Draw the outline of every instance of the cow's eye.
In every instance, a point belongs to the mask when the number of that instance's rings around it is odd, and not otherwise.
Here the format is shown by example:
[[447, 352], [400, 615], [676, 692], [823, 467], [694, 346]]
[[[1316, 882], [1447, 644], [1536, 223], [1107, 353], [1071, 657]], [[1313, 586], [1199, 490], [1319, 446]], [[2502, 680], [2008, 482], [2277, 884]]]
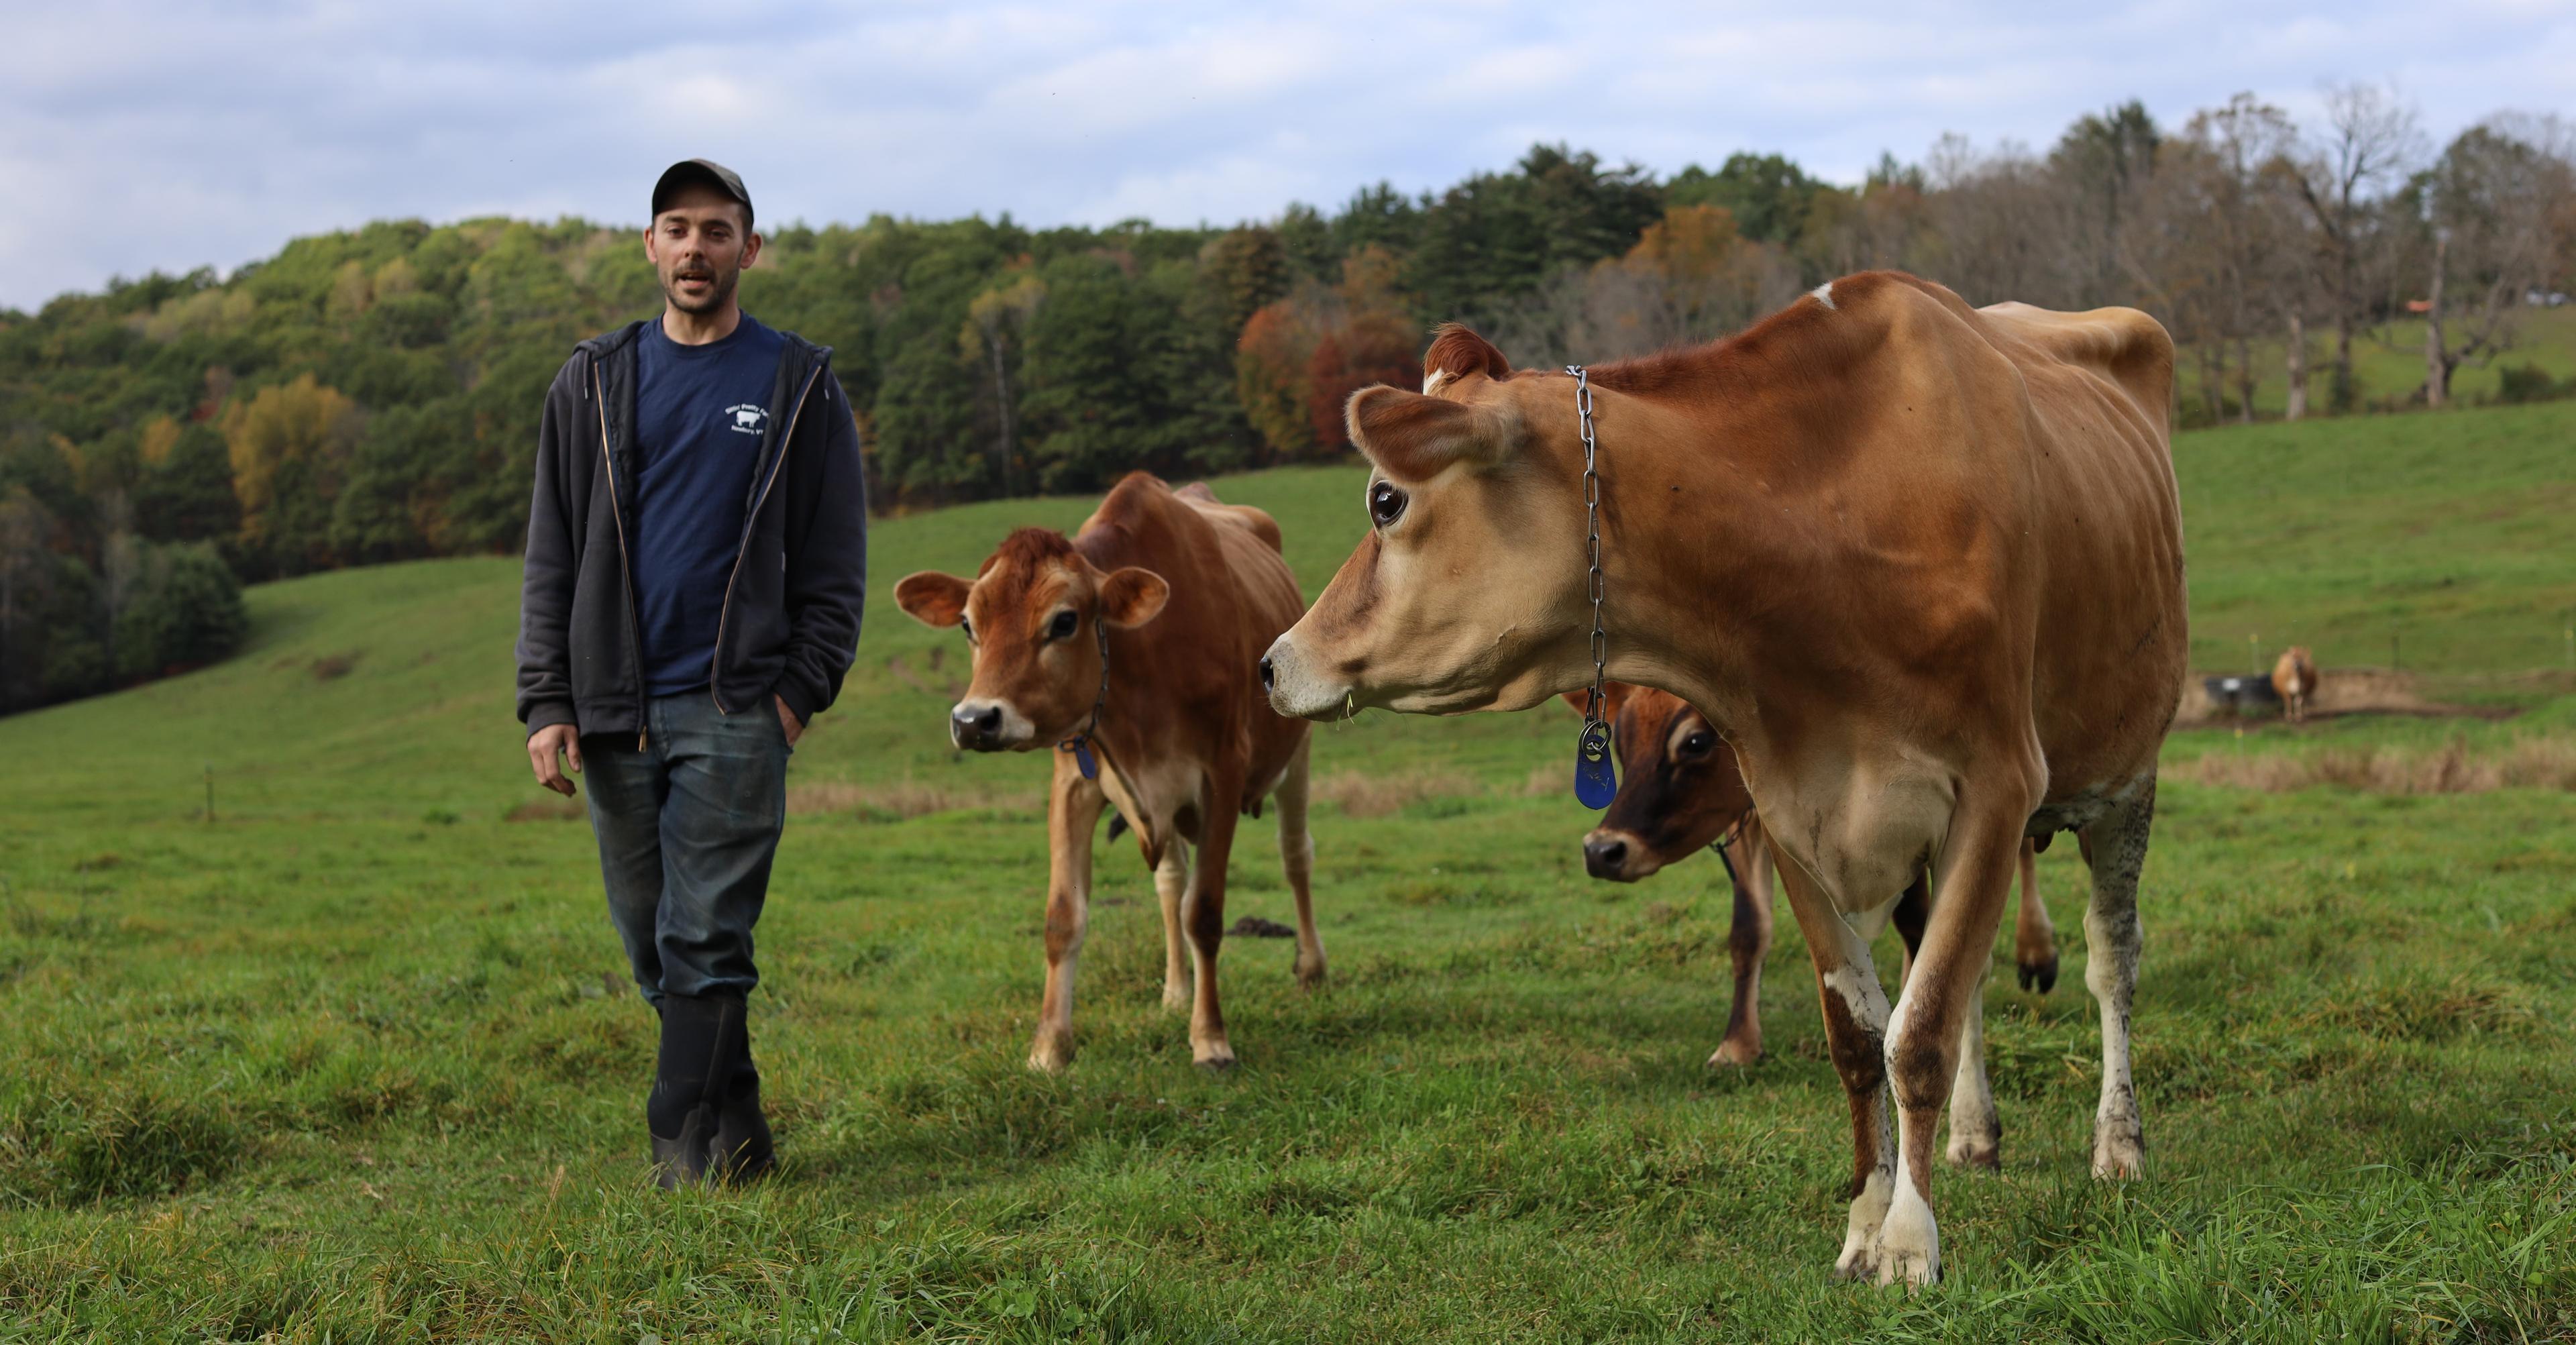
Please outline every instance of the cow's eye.
[[1685, 737], [1680, 746], [1680, 755], [1686, 758], [1695, 758], [1707, 755], [1714, 748], [1715, 742], [1714, 734], [1705, 728], [1691, 733]]
[[972, 643], [975, 639], [975, 632], [970, 619], [961, 617], [960, 623], [961, 629], [966, 638]]
[[1382, 528], [1390, 525], [1400, 518], [1408, 502], [1407, 493], [1382, 479], [1372, 486], [1369, 495], [1369, 508], [1375, 526]]
[[1048, 634], [1051, 639], [1060, 640], [1070, 638], [1077, 628], [1078, 620], [1076, 613], [1070, 610], [1064, 610], [1055, 614], [1049, 626]]

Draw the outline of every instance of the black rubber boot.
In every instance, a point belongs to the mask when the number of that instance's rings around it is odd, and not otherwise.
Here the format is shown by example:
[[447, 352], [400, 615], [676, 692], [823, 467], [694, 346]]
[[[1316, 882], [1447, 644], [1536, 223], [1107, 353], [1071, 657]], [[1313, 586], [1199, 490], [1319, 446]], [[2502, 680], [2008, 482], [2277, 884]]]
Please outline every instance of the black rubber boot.
[[746, 1044], [725, 1090], [714, 1133], [711, 1163], [719, 1179], [736, 1184], [749, 1184], [767, 1176], [775, 1164], [773, 1139], [760, 1103], [759, 1076]]
[[657, 1183], [668, 1190], [705, 1181], [712, 1168], [726, 1085], [748, 1058], [743, 998], [732, 995], [687, 996], [666, 994], [660, 1005], [662, 1026], [657, 1077], [646, 1109]]

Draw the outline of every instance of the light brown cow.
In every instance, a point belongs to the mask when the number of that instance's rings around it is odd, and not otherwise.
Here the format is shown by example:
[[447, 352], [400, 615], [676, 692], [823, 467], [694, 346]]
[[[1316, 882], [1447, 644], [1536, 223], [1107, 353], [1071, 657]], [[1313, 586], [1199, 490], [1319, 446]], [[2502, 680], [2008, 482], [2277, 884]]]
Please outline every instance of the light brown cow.
[[[1733, 893], [1729, 941], [1734, 987], [1724, 1037], [1706, 1063], [1712, 1068], [1749, 1065], [1762, 1056], [1759, 992], [1761, 974], [1773, 937], [1770, 845], [1731, 749], [1705, 717], [1670, 693], [1613, 681], [1603, 688], [1621, 771], [1617, 795], [1582, 845], [1588, 874], [1607, 881], [1636, 882], [1708, 849], [1717, 847]], [[2036, 885], [2035, 842], [2025, 837], [2020, 862], [2021, 894], [2016, 931], [2016, 959], [2020, 985], [2044, 994], [2054, 988], [2058, 967], [2053, 928]], [[1903, 974], [1909, 974], [1928, 914], [1924, 879], [1919, 873], [1890, 914], [1907, 954]], [[1978, 1127], [1952, 1116], [1953, 1161], [1992, 1166], [2000, 1152], [1967, 1144]], [[1564, 700], [1581, 710], [1589, 692], [1566, 692]]]
[[2271, 675], [2271, 684], [2283, 703], [2285, 716], [2292, 722], [2304, 722], [2319, 682], [2319, 673], [2308, 649], [2303, 646], [2293, 646], [2286, 650], [2277, 661]]
[[[1940, 286], [1884, 271], [1837, 280], [1729, 341], [1593, 369], [1607, 675], [1670, 691], [1706, 713], [1735, 749], [1817, 967], [1831, 1051], [1850, 1100], [1856, 1166], [1839, 1274], [1918, 1283], [1938, 1278], [1938, 1233], [1930, 1199], [1937, 1124], [1960, 1064], [1982, 1058], [1973, 1014], [2023, 837], [2079, 829], [2092, 870], [2087, 981], [2100, 1003], [2104, 1058], [2091, 1167], [2106, 1179], [2137, 1174], [2144, 1150], [2127, 1040], [2140, 938], [2134, 896], [2152, 819], [2157, 752], [2178, 702], [2187, 645], [2179, 507], [2169, 451], [2172, 344], [2155, 320], [2128, 309], [2061, 314], [2010, 304], [1975, 310]], [[1474, 333], [1448, 329], [1428, 352], [1424, 394], [1374, 386], [1352, 396], [1348, 427], [1377, 468], [1365, 492], [1370, 531], [1320, 598], [1264, 659], [1274, 705], [1287, 714], [1339, 715], [1352, 705], [1437, 713], [1524, 708], [1595, 678], [1583, 439], [1575, 375], [1518, 370]], [[1917, 967], [1891, 1014], [1872, 967], [1868, 941], [1914, 874], [1930, 866], [1934, 900]]]
[[971, 580], [930, 571], [906, 576], [894, 590], [902, 610], [935, 627], [964, 625], [972, 648], [972, 683], [951, 714], [952, 739], [973, 751], [1055, 749], [1049, 812], [1050, 877], [1046, 924], [1047, 979], [1029, 1065], [1053, 1073], [1072, 1063], [1074, 970], [1087, 923], [1093, 837], [1105, 800], [1133, 827], [1158, 891], [1166, 936], [1165, 1006], [1190, 1009], [1193, 1058], [1210, 1069], [1233, 1065], [1216, 986], [1228, 860], [1239, 816], [1275, 797], [1281, 854], [1297, 917], [1296, 977], [1310, 988], [1327, 972], [1311, 909], [1312, 842], [1307, 829], [1308, 724], [1272, 713], [1253, 677], [1259, 652], [1302, 612], [1302, 595], [1281, 555], [1278, 525], [1260, 509], [1222, 504], [1204, 484], [1175, 491], [1153, 476], [1134, 472], [1118, 484], [1074, 537], [1031, 527], [1010, 534]]

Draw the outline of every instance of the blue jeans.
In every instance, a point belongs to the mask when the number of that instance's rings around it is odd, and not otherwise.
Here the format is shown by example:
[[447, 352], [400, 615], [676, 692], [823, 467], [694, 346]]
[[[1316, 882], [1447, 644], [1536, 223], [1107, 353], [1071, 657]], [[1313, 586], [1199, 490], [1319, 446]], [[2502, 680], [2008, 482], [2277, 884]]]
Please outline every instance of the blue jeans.
[[757, 983], [752, 932], [760, 913], [784, 817], [785, 769], [790, 750], [772, 702], [728, 716], [702, 691], [653, 699], [648, 705], [645, 748], [626, 735], [600, 735], [582, 740], [589, 810], [599, 844], [609, 910], [645, 998], [658, 1005], [664, 995], [745, 994]]

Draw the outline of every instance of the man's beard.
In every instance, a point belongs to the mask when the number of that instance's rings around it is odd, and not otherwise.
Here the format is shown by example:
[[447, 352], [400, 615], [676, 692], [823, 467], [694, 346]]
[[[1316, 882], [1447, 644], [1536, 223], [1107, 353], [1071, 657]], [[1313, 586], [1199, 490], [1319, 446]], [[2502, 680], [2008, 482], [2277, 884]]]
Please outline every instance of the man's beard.
[[696, 316], [722, 311], [736, 293], [740, 275], [739, 268], [720, 272], [710, 267], [689, 267], [682, 270], [707, 276], [715, 282], [704, 299], [692, 301], [684, 298], [678, 286], [680, 272], [676, 271], [662, 281], [667, 303], [676, 310]]

